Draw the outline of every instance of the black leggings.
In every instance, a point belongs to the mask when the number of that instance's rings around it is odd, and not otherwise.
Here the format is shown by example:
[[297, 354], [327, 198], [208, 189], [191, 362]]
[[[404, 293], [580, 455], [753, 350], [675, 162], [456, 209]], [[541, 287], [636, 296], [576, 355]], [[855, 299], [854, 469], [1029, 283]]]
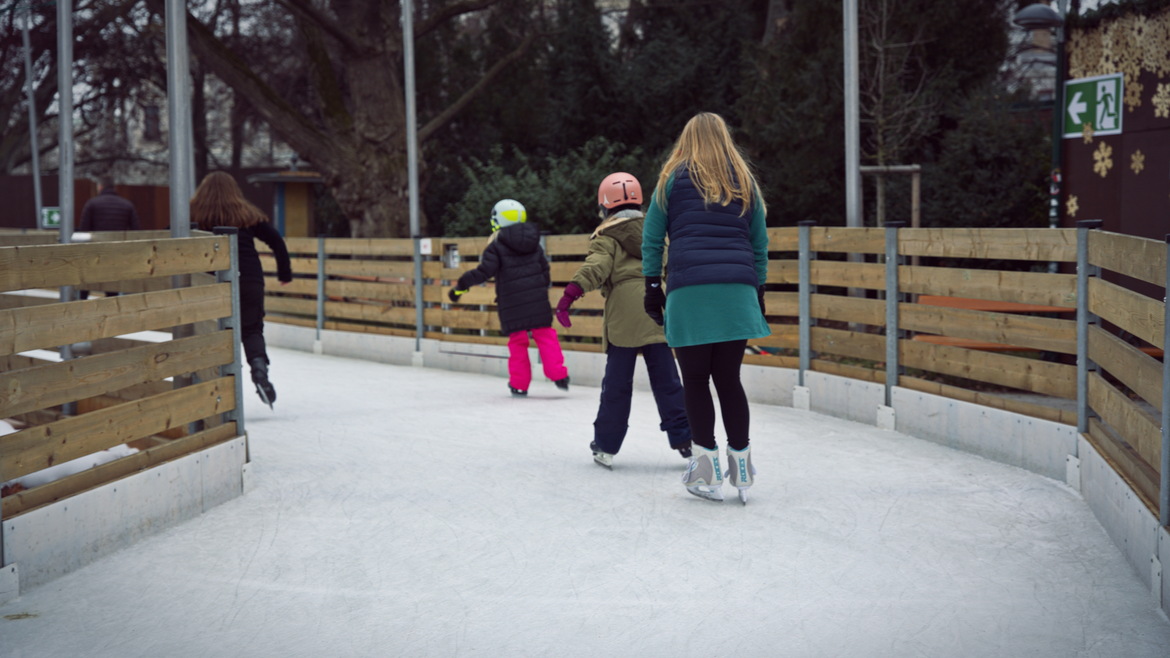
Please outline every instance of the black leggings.
[[724, 342], [676, 348], [676, 355], [682, 378], [687, 413], [694, 443], [709, 449], [717, 448], [714, 435], [715, 412], [708, 381], [714, 381], [728, 444], [734, 450], [743, 450], [748, 446], [750, 420], [748, 402], [740, 378], [740, 371], [747, 340]]

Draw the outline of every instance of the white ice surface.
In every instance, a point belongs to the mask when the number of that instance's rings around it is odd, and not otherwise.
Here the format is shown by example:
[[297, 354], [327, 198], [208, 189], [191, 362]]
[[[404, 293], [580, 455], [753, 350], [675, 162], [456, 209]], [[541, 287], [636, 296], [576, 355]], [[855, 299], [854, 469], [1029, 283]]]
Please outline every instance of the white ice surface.
[[593, 464], [588, 448], [599, 390], [575, 385], [567, 394], [538, 378], [528, 399], [511, 399], [502, 378], [378, 364], [272, 348], [272, 376], [280, 396], [272, 413], [249, 390], [246, 399], [252, 461], [252, 491], [187, 522], [31, 591], [0, 608], [0, 657], [459, 656], [1036, 656], [1167, 657], [1170, 625], [1078, 495], [1061, 483], [900, 434], [788, 408], [752, 405], [753, 455], [759, 474], [748, 505], [708, 502], [686, 494], [678, 479], [685, 462], [666, 445], [650, 394], [636, 390], [630, 433], [611, 473]]

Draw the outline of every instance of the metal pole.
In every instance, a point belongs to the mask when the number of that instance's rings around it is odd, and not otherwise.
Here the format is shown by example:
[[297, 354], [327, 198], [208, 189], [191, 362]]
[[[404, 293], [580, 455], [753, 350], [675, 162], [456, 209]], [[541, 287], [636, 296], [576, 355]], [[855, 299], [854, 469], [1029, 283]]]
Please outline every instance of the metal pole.
[[906, 225], [903, 221], [886, 222], [885, 234], [886, 324], [886, 369], [885, 406], [892, 406], [892, 391], [899, 383], [900, 370], [899, 353], [899, 341], [901, 334], [899, 327], [899, 301], [900, 303], [898, 268], [900, 264], [898, 252], [898, 230]]
[[[216, 272], [217, 282], [231, 282], [231, 317], [219, 319], [219, 330], [231, 329], [233, 333], [233, 363], [221, 367], [221, 375], [234, 377], [236, 402], [234, 410], [225, 413], [224, 418], [227, 422], [235, 421], [237, 425], [237, 433], [246, 437], [243, 398], [244, 393], [241, 354], [241, 318], [238, 267], [238, 227], [215, 227], [212, 234], [229, 237], [230, 261], [227, 268]], [[246, 461], [250, 462], [250, 453], [246, 443]]]
[[325, 261], [326, 257], [325, 248], [325, 235], [320, 235], [318, 239], [317, 264], [317, 300], [316, 309], [317, 313], [316, 326], [316, 338], [319, 344], [322, 338], [324, 323], [325, 287]]
[[24, 19], [22, 23], [22, 37], [24, 53], [24, 63], [26, 75], [26, 90], [30, 136], [30, 151], [35, 204], [35, 226], [39, 226], [43, 207], [43, 199], [41, 185], [41, 173], [39, 159], [39, 151], [35, 93], [33, 78], [31, 50], [29, 28], [32, 18], [31, 4], [25, 7]]
[[1088, 278], [1098, 275], [1098, 268], [1089, 264], [1088, 255], [1088, 239], [1089, 231], [1101, 227], [1101, 220], [1082, 220], [1077, 223], [1077, 401], [1077, 425], [1079, 433], [1087, 433], [1090, 412], [1087, 399], [1088, 373], [1096, 370], [1095, 364], [1091, 363], [1088, 356], [1088, 332], [1091, 324], [1096, 325], [1097, 318], [1090, 313], [1088, 305]]
[[859, 97], [858, 4], [858, 0], [844, 0], [842, 4], [843, 10], [844, 59], [845, 135], [845, 182], [846, 204], [846, 227], [862, 227], [859, 131], [860, 118]]
[[[1051, 176], [1050, 185], [1050, 207], [1049, 214], [1050, 228], [1059, 228], [1061, 224], [1060, 199], [1062, 192], [1062, 165], [1064, 82], [1065, 69], [1064, 65], [1065, 35], [1064, 21], [1067, 15], [1068, 0], [1060, 0], [1057, 4], [1062, 23], [1055, 28], [1055, 48], [1056, 54], [1054, 87], [1053, 94], [1054, 102], [1052, 114], [1053, 119]], [[1049, 272], [1054, 273], [1059, 272], [1059, 263], [1054, 261], [1049, 263]]]
[[167, 69], [167, 88], [169, 131], [168, 138], [169, 147], [170, 227], [171, 237], [188, 237], [190, 218], [189, 205], [193, 190], [189, 186], [192, 174], [190, 170], [192, 160], [188, 135], [191, 129], [190, 82], [186, 26], [186, 8], [184, 0], [166, 0], [165, 20]]
[[415, 92], [415, 72], [413, 31], [412, 0], [405, 0], [401, 3], [402, 17], [406, 119], [406, 130], [409, 196], [409, 211], [410, 231], [413, 242], [413, 253], [416, 319], [416, 353], [421, 352], [421, 341], [423, 336], [424, 324], [422, 264], [419, 208], [418, 153], [417, 126]]
[[[60, 216], [59, 240], [61, 244], [71, 244], [74, 227], [74, 196], [73, 192], [74, 164], [73, 119], [73, 80], [72, 76], [73, 48], [72, 2], [62, 0], [57, 3], [58, 40], [59, 158], [58, 185]], [[78, 299], [74, 286], [61, 286], [60, 291], [60, 301], [68, 303]], [[61, 345], [59, 351], [62, 361], [73, 359], [72, 344]], [[62, 413], [67, 416], [75, 415], [76, 402], [68, 402], [62, 406]]]
[[812, 350], [811, 345], [811, 329], [813, 322], [811, 315], [811, 295], [813, 291], [811, 280], [811, 227], [818, 223], [814, 220], [805, 220], [798, 223], [799, 238], [798, 283], [799, 317], [798, 321], [799, 361], [798, 386], [805, 386], [805, 374], [811, 367]]
[[[1160, 523], [1163, 527], [1170, 526], [1170, 360], [1163, 357], [1161, 432], [1160, 491], [1159, 500], [1159, 515]], [[1170, 294], [1170, 234], [1165, 239], [1167, 246], [1167, 268], [1166, 268], [1164, 305], [1163, 350], [1170, 349], [1170, 304], [1168, 298]]]

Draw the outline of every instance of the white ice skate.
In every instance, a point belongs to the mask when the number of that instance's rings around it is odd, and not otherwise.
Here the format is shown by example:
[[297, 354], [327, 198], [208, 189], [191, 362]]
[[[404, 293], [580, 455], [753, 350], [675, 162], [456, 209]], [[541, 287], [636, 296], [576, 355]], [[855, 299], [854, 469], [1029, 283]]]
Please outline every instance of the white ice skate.
[[614, 455], [600, 451], [595, 442], [591, 442], [591, 448], [594, 461], [598, 464], [608, 469], [612, 470], [613, 460]]
[[722, 467], [720, 463], [718, 449], [708, 449], [696, 444], [692, 447], [694, 455], [690, 460], [682, 478], [683, 483], [689, 493], [710, 500], [720, 502], [724, 500], [722, 490], [723, 478]]
[[727, 447], [727, 468], [729, 481], [737, 488], [739, 498], [742, 504], [746, 505], [747, 499], [747, 489], [752, 486], [756, 472], [751, 460], [751, 449], [750, 445], [742, 451], [737, 451]]

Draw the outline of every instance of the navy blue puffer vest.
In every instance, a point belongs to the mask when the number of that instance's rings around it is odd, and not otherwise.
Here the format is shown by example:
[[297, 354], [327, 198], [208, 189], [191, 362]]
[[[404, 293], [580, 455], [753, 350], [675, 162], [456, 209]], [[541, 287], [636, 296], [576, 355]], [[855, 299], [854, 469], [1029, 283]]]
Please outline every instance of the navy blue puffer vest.
[[718, 283], [743, 283], [756, 288], [758, 281], [749, 227], [751, 218], [750, 213], [743, 213], [743, 204], [737, 201], [725, 206], [705, 203], [701, 192], [695, 185], [686, 168], [682, 167], [677, 171], [667, 202], [667, 234], [669, 238], [667, 269], [667, 292], [690, 285]]

